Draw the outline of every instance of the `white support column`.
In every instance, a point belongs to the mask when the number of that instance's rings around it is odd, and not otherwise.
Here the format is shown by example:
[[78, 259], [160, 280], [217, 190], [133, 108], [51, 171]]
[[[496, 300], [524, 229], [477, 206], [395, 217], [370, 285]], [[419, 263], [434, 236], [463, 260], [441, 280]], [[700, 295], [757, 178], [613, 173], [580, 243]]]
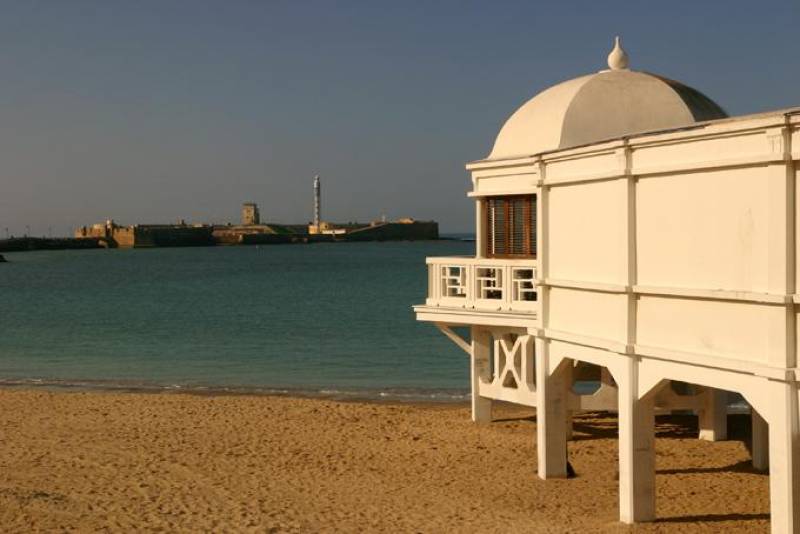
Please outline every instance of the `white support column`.
[[[766, 190], [768, 206], [766, 219], [768, 239], [766, 259], [768, 268], [767, 288], [770, 293], [791, 294], [796, 293], [795, 268], [796, 261], [795, 216], [796, 209], [795, 192], [795, 175], [792, 157], [792, 137], [790, 128], [786, 125], [766, 131], [766, 144], [775, 161], [766, 167], [766, 172], [762, 186]], [[795, 308], [793, 303], [788, 303], [785, 307], [784, 321], [771, 321], [768, 334], [769, 344], [767, 358], [770, 366], [791, 368], [796, 366], [796, 342], [797, 338]]]
[[620, 258], [622, 262], [621, 268], [626, 275], [627, 296], [626, 353], [630, 355], [621, 377], [616, 377], [618, 381], [619, 471], [620, 521], [627, 523], [649, 521], [655, 519], [654, 395], [641, 399], [639, 395], [638, 362], [633, 355], [633, 348], [637, 342], [638, 297], [632, 290], [638, 280], [636, 223], [637, 219], [636, 191], [637, 179], [631, 172], [631, 150], [626, 140], [625, 145], [617, 154], [619, 167], [627, 178], [622, 184], [627, 208], [625, 215], [625, 254]]
[[482, 258], [486, 257], [486, 238], [487, 234], [486, 221], [486, 201], [482, 198], [477, 198], [475, 214], [476, 218], [476, 258]]
[[655, 462], [654, 439], [654, 408], [653, 395], [640, 400], [638, 396], [638, 381], [637, 362], [631, 357], [622, 376], [616, 376], [619, 392], [619, 476], [620, 520], [625, 523], [652, 521], [655, 517]]
[[624, 188], [623, 193], [627, 209], [625, 213], [624, 238], [626, 245], [624, 252], [620, 257], [621, 265], [621, 272], [625, 273], [627, 300], [627, 317], [625, 331], [626, 353], [633, 354], [633, 348], [637, 342], [637, 321], [638, 297], [631, 289], [636, 286], [638, 278], [636, 220], [637, 222], [636, 203], [637, 178], [631, 173], [632, 162], [631, 157], [632, 152], [626, 139], [623, 148], [617, 151], [617, 160], [620, 172], [626, 176], [626, 180], [620, 183]]
[[472, 420], [477, 423], [488, 423], [492, 421], [492, 400], [480, 396], [479, 391], [479, 384], [481, 379], [490, 380], [490, 363], [492, 340], [492, 336], [489, 331], [480, 329], [476, 327], [471, 327], [471, 350], [470, 359]]
[[793, 534], [800, 533], [800, 505], [797, 501], [800, 495], [797, 491], [798, 485], [798, 458], [797, 453], [798, 443], [798, 398], [796, 385], [792, 383], [770, 382], [772, 406], [769, 413], [762, 414], [767, 418], [769, 430], [769, 466], [771, 517], [771, 533]]
[[567, 441], [573, 441], [573, 411], [567, 410], [565, 426], [565, 437]]
[[549, 222], [549, 188], [545, 185], [546, 169], [546, 164], [540, 160], [538, 164], [539, 178], [536, 196], [536, 223], [537, 257], [536, 277], [537, 289], [537, 311], [539, 326], [543, 330], [549, 326], [549, 288], [539, 284], [548, 278], [549, 274], [548, 260], [549, 250], [548, 234]]
[[727, 392], [709, 387], [703, 394], [703, 408], [698, 412], [699, 434], [699, 439], [710, 441], [722, 441], [727, 439]]
[[551, 375], [549, 371], [548, 343], [537, 336], [535, 343], [536, 393], [537, 458], [538, 462], [538, 476], [543, 479], [566, 477], [567, 448], [566, 431], [567, 406], [568, 400], [564, 369], [565, 365], [572, 362], [567, 362]]
[[751, 444], [751, 448], [752, 464], [754, 469], [762, 471], [766, 471], [769, 466], [768, 443], [768, 427], [767, 423], [754, 408], [751, 407], [751, 419], [752, 423]]
[[[575, 367], [573, 363], [567, 365], [563, 371], [566, 391], [566, 395], [569, 395], [574, 385]], [[573, 411], [568, 409], [566, 411], [565, 432], [566, 440], [571, 441], [573, 438]]]

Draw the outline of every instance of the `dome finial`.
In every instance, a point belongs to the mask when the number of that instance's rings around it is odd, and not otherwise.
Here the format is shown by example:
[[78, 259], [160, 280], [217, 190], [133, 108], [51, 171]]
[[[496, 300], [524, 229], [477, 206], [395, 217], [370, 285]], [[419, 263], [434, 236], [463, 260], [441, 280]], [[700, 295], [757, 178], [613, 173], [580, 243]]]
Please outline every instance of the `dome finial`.
[[624, 50], [621, 45], [621, 40], [619, 36], [616, 36], [614, 47], [608, 56], [608, 65], [611, 70], [623, 70], [628, 68], [629, 60], [627, 53]]

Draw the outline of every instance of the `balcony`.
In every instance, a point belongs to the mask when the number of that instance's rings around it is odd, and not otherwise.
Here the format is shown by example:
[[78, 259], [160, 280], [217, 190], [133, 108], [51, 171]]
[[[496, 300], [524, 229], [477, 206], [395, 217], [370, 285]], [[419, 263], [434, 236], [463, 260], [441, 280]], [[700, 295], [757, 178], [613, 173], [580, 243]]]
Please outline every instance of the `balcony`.
[[425, 306], [417, 306], [418, 318], [422, 320], [435, 320], [430, 315], [438, 310], [442, 312], [457, 312], [460, 316], [463, 312], [478, 313], [525, 315], [528, 321], [536, 318], [537, 305], [536, 274], [536, 259], [499, 259], [464, 257], [431, 257], [426, 260], [428, 267], [428, 294]]

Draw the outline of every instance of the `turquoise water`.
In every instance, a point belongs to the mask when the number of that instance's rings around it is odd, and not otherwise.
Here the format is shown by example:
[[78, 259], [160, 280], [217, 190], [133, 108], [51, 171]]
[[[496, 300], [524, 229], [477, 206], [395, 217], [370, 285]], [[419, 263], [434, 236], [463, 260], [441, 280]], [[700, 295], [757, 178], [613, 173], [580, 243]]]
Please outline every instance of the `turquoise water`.
[[427, 281], [425, 256], [471, 254], [474, 244], [455, 241], [431, 242], [357, 243], [239, 247], [25, 252], [5, 254], [10, 263], [0, 265], [0, 383], [57, 385], [62, 387], [222, 389], [396, 398], [466, 398], [468, 387], [468, 361], [465, 354], [429, 324], [415, 322], [410, 305], [424, 301]]

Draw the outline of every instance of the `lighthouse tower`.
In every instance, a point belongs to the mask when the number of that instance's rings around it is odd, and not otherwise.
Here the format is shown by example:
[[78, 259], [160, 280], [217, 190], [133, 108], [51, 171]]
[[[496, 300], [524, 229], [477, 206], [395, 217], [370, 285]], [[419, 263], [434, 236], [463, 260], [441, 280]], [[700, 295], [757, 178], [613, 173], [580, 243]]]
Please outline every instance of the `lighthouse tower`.
[[313, 223], [318, 229], [320, 224], [321, 218], [321, 193], [320, 178], [318, 174], [314, 178], [313, 188], [314, 186], [314, 218]]
[[321, 221], [321, 188], [319, 175], [315, 175], [313, 184], [314, 192], [314, 209], [313, 220], [309, 227], [309, 234], [317, 234], [322, 233], [323, 228], [323, 224]]

